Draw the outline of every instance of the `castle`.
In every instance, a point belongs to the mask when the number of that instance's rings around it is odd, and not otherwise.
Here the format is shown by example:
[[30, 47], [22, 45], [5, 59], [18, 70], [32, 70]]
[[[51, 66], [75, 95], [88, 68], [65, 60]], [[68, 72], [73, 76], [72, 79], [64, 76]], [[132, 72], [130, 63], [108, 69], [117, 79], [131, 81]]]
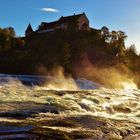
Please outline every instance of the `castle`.
[[46, 22], [42, 22], [39, 26], [39, 28], [35, 31], [33, 31], [33, 30], [30, 24], [29, 25], [25, 32], [25, 36], [28, 36], [34, 32], [40, 34], [43, 33], [48, 33], [53, 32], [57, 30], [63, 30], [67, 31], [70, 27], [75, 28], [77, 30], [88, 30], [90, 29], [89, 25], [89, 21], [85, 13], [81, 13], [83, 14], [77, 14], [76, 16], [76, 14], [69, 16], [63, 17], [63, 16], [61, 17], [56, 21], [48, 23]]

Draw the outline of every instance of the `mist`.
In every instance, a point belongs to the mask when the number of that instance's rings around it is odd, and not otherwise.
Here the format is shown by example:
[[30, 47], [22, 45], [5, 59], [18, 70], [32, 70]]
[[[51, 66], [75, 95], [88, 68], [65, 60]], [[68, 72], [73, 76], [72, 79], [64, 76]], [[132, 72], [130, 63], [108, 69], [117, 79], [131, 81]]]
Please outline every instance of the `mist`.
[[79, 90], [79, 89], [75, 81], [72, 77], [72, 76], [67, 74], [67, 76], [65, 73], [63, 68], [59, 66], [58, 67], [53, 69], [50, 71], [49, 71], [44, 67], [42, 66], [38, 68], [39, 73], [40, 73], [46, 76], [47, 77], [46, 81], [40, 86], [44, 87], [44, 89], [53, 90]]
[[74, 71], [78, 78], [79, 77], [83, 77], [90, 80], [98, 83], [102, 85], [106, 88], [111, 88], [126, 89], [124, 88], [131, 89], [136, 89], [138, 88], [137, 84], [138, 80], [136, 75], [135, 75], [126, 68], [123, 64], [119, 64], [114, 66], [108, 67], [99, 67], [96, 65], [91, 63], [89, 59], [87, 57], [83, 59], [85, 60], [81, 60], [81, 63], [75, 67]]

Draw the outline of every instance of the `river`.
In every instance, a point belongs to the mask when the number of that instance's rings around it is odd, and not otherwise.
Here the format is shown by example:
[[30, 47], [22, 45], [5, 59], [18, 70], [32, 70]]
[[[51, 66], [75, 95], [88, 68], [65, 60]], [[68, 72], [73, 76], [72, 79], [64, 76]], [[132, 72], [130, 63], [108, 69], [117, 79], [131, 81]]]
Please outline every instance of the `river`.
[[[94, 82], [83, 79], [74, 80], [72, 79], [63, 79], [55, 81], [50, 77], [29, 76], [7, 75], [0, 75], [0, 83], [1, 81], [0, 91], [0, 139], [11, 139], [15, 138], [20, 139], [74, 139], [108, 140], [140, 140], [140, 90], [135, 88], [113, 89], [107, 89], [100, 85]], [[43, 81], [48, 81], [48, 79], [52, 82], [41, 84], [45, 82]], [[59, 83], [63, 83], [62, 85]]]

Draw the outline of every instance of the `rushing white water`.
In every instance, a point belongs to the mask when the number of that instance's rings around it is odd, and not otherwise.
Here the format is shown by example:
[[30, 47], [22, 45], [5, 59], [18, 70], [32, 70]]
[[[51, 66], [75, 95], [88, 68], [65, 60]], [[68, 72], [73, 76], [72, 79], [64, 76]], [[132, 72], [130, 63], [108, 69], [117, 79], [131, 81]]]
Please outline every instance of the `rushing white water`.
[[[105, 137], [118, 138], [124, 139], [125, 133], [129, 134], [129, 131], [139, 133], [139, 131], [135, 129], [137, 128], [139, 129], [140, 119], [140, 90], [137, 89], [135, 84], [130, 82], [126, 82], [122, 83], [125, 89], [107, 89], [103, 87], [99, 84], [85, 79], [79, 79], [75, 80], [68, 78], [63, 77], [62, 79], [58, 78], [58, 79], [51, 77], [32, 76], [6, 75], [0, 75], [0, 122], [16, 123], [20, 123], [21, 120], [17, 119], [20, 115], [28, 125], [28, 122], [35, 122], [42, 126], [42, 128], [49, 128], [57, 130], [61, 130], [65, 132], [71, 132], [75, 131], [82, 132], [90, 132], [95, 136], [94, 133], [98, 133], [97, 139], [102, 140], [109, 140]], [[138, 140], [140, 137], [138, 134], [134, 140]], [[110, 134], [104, 133], [104, 131], [111, 131]], [[104, 120], [100, 118], [105, 118], [107, 121], [107, 125]], [[129, 137], [124, 140], [130, 140], [131, 134]], [[98, 118], [97, 120], [94, 118]], [[118, 133], [116, 134], [116, 130]], [[111, 121], [114, 120], [114, 122]], [[7, 126], [4, 127], [7, 128]]]
[[[10, 78], [12, 77], [7, 76], [5, 77], [10, 79], [6, 82], [1, 84], [0, 93], [0, 101], [1, 103], [5, 102], [29, 102], [44, 103], [48, 105], [48, 107], [52, 108], [56, 110], [62, 114], [89, 114], [95, 116], [101, 116], [109, 118], [111, 118], [119, 120], [128, 120], [140, 123], [140, 91], [136, 89], [132, 89], [126, 88], [121, 90], [113, 89], [107, 89], [103, 88], [94, 90], [86, 90], [89, 89], [93, 89], [102, 87], [99, 84], [89, 81], [85, 79], [80, 79], [76, 81], [79, 89], [85, 89], [83, 90], [78, 90], [75, 92], [68, 92], [64, 91], [52, 92], [45, 90], [49, 88], [35, 86], [29, 87], [25, 86], [20, 82], [17, 79], [24, 80], [23, 79], [32, 81], [34, 80], [30, 77], [24, 76], [26, 77], [18, 77], [14, 80]], [[8, 105], [7, 105], [4, 110], [9, 110], [11, 111], [15, 109]], [[29, 110], [33, 107], [28, 108], [28, 104], [27, 103], [27, 107], [25, 103], [24, 107]], [[20, 104], [14, 108], [20, 110]], [[1, 81], [4, 80], [5, 76], [1, 76]], [[22, 107], [23, 105], [21, 105], [21, 109]], [[51, 90], [50, 87], [49, 90]], [[44, 107], [43, 105], [42, 108]]]

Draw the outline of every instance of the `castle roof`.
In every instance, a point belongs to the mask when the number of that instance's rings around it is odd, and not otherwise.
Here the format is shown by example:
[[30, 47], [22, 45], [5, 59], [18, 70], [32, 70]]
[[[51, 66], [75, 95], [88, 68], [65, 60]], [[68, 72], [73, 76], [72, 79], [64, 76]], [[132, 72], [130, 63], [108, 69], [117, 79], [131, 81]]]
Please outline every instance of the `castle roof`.
[[54, 22], [46, 23], [45, 22], [45, 26], [49, 27], [47, 28], [52, 28], [59, 22], [55, 21]]
[[60, 23], [65, 22], [70, 22], [78, 20], [84, 13], [80, 14], [75, 15], [75, 14], [71, 16], [62, 17], [64, 16], [62, 16], [58, 21], [58, 22], [62, 22]]
[[26, 32], [31, 31], [33, 32], [33, 30], [30, 24], [29, 24], [26, 30]]
[[69, 16], [63, 17], [63, 16], [59, 18], [59, 20], [53, 22], [47, 23], [48, 22], [43, 22], [40, 24], [44, 26], [40, 26], [42, 27], [40, 28], [36, 31], [42, 30], [48, 28], [54, 28], [54, 26], [56, 26], [58, 24], [72, 22], [76, 21], [83, 15], [85, 15], [85, 13], [81, 13], [83, 14], [79, 14], [75, 15], [76, 14]]

